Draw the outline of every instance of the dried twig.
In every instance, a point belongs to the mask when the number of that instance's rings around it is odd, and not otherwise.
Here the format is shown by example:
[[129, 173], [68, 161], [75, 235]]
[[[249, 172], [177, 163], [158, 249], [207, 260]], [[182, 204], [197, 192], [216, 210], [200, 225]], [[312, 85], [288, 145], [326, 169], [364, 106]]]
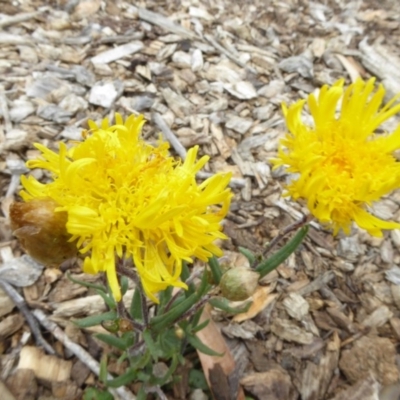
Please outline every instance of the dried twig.
[[165, 122], [161, 115], [157, 113], [153, 113], [152, 118], [155, 123], [161, 131], [165, 137], [166, 139], [171, 145], [179, 156], [183, 159], [185, 159], [187, 154], [186, 150], [183, 145], [179, 142], [179, 140], [171, 130]]
[[[46, 315], [42, 311], [37, 309], [32, 312], [41, 325], [50, 331], [57, 340], [58, 340], [69, 350], [97, 376], [99, 376], [100, 372], [100, 366], [98, 362], [85, 350], [80, 346], [69, 339], [67, 335], [62, 331], [58, 325], [48, 319]], [[135, 400], [136, 396], [129, 391], [126, 387], [119, 387], [121, 388], [113, 389], [109, 388], [108, 390], [113, 394], [118, 396], [122, 400]], [[107, 376], [108, 379], [114, 379], [109, 373]]]
[[0, 21], [0, 29], [9, 26], [22, 22], [27, 21], [41, 14], [49, 8], [45, 7], [38, 11], [27, 13], [20, 13], [14, 16], [8, 17]]
[[[182, 159], [186, 159], [187, 152], [183, 145], [179, 141], [179, 140], [164, 121], [161, 115], [157, 113], [153, 113], [152, 118], [154, 122], [158, 127], [164, 135], [167, 141], [169, 142], [176, 152]], [[236, 188], [243, 188], [247, 182], [244, 179], [236, 178], [232, 178], [230, 182], [230, 186]], [[202, 171], [197, 172], [197, 177], [204, 180], [210, 178], [214, 174]]]
[[240, 60], [237, 56], [218, 43], [211, 35], [206, 34], [204, 37], [214, 48], [220, 52], [225, 55], [241, 67], [244, 68], [253, 74], [256, 75], [258, 74], [256, 70]]
[[192, 39], [200, 39], [197, 35], [181, 26], [180, 26], [175, 23], [170, 19], [160, 14], [151, 11], [144, 8], [138, 7], [138, 14], [139, 18], [154, 25], [158, 26], [172, 33], [185, 37]]
[[41, 333], [38, 325], [27, 305], [24, 298], [21, 296], [13, 286], [4, 280], [0, 280], [0, 286], [11, 299], [19, 310], [23, 315], [29, 326], [36, 341], [38, 346], [42, 347], [48, 353], [52, 355], [56, 354], [55, 350], [51, 346], [43, 337]]
[[4, 93], [0, 93], [0, 112], [4, 120], [4, 123], [5, 131], [8, 132], [12, 129], [12, 125], [11, 121], [8, 107], [7, 103], [7, 99]]

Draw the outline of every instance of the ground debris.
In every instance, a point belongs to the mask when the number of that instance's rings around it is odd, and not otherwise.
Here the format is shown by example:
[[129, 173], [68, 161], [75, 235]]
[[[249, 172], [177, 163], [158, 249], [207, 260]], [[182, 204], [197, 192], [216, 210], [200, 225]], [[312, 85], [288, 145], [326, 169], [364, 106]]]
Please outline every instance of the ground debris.
[[[310, 2], [291, 0], [269, 2], [255, 0], [245, 7], [237, 2], [217, 0], [211, 6], [190, 0], [171, 2], [150, 0], [143, 2], [84, 0], [48, 2], [41, 0], [1, 2], [0, 29], [0, 204], [0, 277], [16, 275], [21, 283], [31, 282], [21, 290], [30, 307], [44, 310], [63, 327], [69, 327], [70, 320], [106, 311], [103, 300], [92, 291], [72, 283], [65, 275], [66, 268], [77, 279], [101, 284], [101, 277], [82, 277], [80, 261], [74, 261], [57, 273], [46, 271], [33, 283], [31, 274], [21, 272], [22, 251], [11, 235], [7, 220], [9, 204], [18, 198], [20, 174], [27, 173], [23, 163], [39, 155], [33, 146], [34, 141], [57, 150], [59, 141], [81, 140], [89, 119], [98, 122], [107, 116], [112, 124], [116, 112], [125, 116], [142, 113], [148, 122], [144, 127], [144, 136], [150, 141], [158, 141], [160, 130], [170, 143], [172, 153], [184, 158], [189, 147], [199, 145], [199, 154], [211, 156], [206, 171], [198, 176], [202, 181], [218, 171], [232, 172], [235, 196], [223, 230], [230, 238], [225, 245], [227, 261], [235, 266], [244, 265], [244, 257], [238, 253], [238, 246], [247, 247], [258, 257], [282, 229], [307, 214], [303, 206], [282, 197], [281, 183], [289, 178], [281, 169], [273, 169], [270, 161], [276, 154], [279, 140], [286, 130], [281, 109], [282, 102], [289, 104], [343, 77], [348, 84], [359, 76], [366, 79], [374, 74], [387, 91], [387, 100], [400, 91], [400, 60], [398, 51], [400, 10], [396, 1], [364, 0]], [[399, 378], [395, 347], [400, 338], [400, 230], [394, 230], [381, 238], [372, 238], [355, 227], [348, 237], [340, 234], [335, 237], [314, 221], [308, 237], [299, 251], [276, 270], [264, 278], [253, 297], [253, 304], [247, 312], [231, 317], [218, 313], [213, 314], [238, 364], [246, 365], [235, 378], [256, 399], [375, 400], [393, 400], [384, 396]], [[49, 397], [79, 398], [87, 380], [96, 385], [95, 378], [75, 356], [64, 362], [73, 367], [61, 383], [43, 385], [31, 370], [10, 367], [20, 355], [26, 358], [28, 328], [10, 300], [0, 291], [0, 377], [18, 398], [35, 398], [40, 389]], [[400, 190], [396, 192], [373, 208], [377, 216], [390, 220], [399, 219]], [[176, 393], [176, 399], [206, 395], [189, 387], [186, 379]], [[384, 131], [393, 131], [400, 120], [396, 117], [384, 125]], [[84, 346], [88, 345], [85, 333], [72, 336]], [[19, 261], [10, 269], [7, 262], [8, 252]], [[42, 179], [48, 179], [38, 169], [29, 173]], [[129, 303], [133, 293], [131, 288], [125, 301]]]

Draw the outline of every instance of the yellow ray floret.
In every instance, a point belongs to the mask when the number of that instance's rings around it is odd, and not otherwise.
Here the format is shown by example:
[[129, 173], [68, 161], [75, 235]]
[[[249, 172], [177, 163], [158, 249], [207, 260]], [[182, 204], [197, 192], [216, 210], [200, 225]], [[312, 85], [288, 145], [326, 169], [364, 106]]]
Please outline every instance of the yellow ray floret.
[[[331, 87], [323, 86], [318, 95], [310, 94], [307, 100], [302, 100], [288, 107], [283, 103], [283, 111], [289, 131], [281, 141], [277, 157], [273, 162], [276, 166], [283, 165], [296, 176], [287, 187], [287, 193], [294, 199], [305, 199], [311, 213], [323, 223], [332, 227], [335, 234], [342, 228], [348, 234], [353, 221], [374, 236], [382, 236], [382, 229], [400, 229], [400, 223], [384, 221], [368, 213], [368, 207], [387, 193], [400, 187], [400, 164], [392, 154], [400, 148], [400, 126], [392, 133], [376, 134], [376, 129], [385, 121], [400, 111], [400, 104], [396, 104], [398, 95], [383, 107], [382, 103], [385, 91], [381, 84], [375, 90], [375, 78], [365, 82], [359, 79], [348, 87], [344, 88], [344, 80], [340, 80]], [[301, 114], [305, 103], [307, 103], [315, 126], [308, 126], [302, 121]]]
[[77, 243], [81, 253], [85, 254], [84, 270], [89, 273], [106, 272], [114, 296], [119, 302], [121, 294], [116, 272], [116, 258], [132, 257], [146, 294], [157, 303], [156, 293], [170, 286], [187, 287], [179, 280], [183, 261], [191, 262], [196, 257], [205, 261], [214, 254], [219, 256], [223, 253], [214, 243], [215, 239], [225, 238], [220, 224], [228, 211], [232, 194], [227, 187], [230, 180], [230, 174], [218, 174], [198, 185], [195, 176], [208, 160], [207, 155], [197, 160], [198, 146], [189, 149], [185, 162], [176, 161], [168, 154], [168, 144], [160, 140], [157, 146], [152, 146], [141, 139], [140, 134], [144, 121], [142, 116], [131, 116], [124, 121], [120, 115], [116, 115], [116, 124], [111, 126], [105, 118], [100, 127], [90, 120], [90, 133], [83, 142], [74, 142], [70, 148], [60, 142], [59, 153], [53, 152], [44, 146], [35, 144], [42, 154], [40, 158], [27, 162], [29, 168], [41, 168], [51, 172], [52, 181], [44, 185], [31, 177], [21, 179], [25, 190], [20, 193], [25, 201], [41, 198], [52, 198], [59, 206], [56, 211], [64, 211], [68, 213], [67, 229]]

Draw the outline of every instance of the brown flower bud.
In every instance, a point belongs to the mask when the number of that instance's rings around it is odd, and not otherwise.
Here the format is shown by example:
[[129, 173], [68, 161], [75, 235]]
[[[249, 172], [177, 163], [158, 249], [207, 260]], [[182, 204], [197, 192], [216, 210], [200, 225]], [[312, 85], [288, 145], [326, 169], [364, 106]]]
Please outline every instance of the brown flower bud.
[[66, 230], [67, 216], [67, 212], [54, 212], [57, 205], [52, 199], [36, 199], [25, 203], [20, 202], [12, 203], [10, 209], [10, 216], [11, 226], [13, 233], [19, 240], [22, 246], [29, 255], [44, 265], [54, 267], [59, 266], [63, 261], [76, 255], [77, 251], [76, 243], [67, 241], [72, 237]]
[[225, 273], [223, 275], [220, 282], [220, 288], [223, 296], [229, 300], [234, 301], [240, 301], [248, 299], [249, 297], [253, 295], [258, 285], [258, 281], [260, 277], [260, 274], [248, 268], [244, 267], [236, 267], [229, 270]]

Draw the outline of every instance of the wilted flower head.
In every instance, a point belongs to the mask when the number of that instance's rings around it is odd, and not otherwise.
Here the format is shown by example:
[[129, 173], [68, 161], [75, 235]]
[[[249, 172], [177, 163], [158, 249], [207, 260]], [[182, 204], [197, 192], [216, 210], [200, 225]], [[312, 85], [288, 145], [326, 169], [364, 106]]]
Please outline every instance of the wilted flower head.
[[52, 266], [57, 267], [64, 261], [69, 258], [74, 257], [77, 253], [76, 243], [70, 240], [71, 236], [66, 230], [67, 212], [54, 212], [58, 205], [51, 199], [47, 198], [30, 200], [28, 203], [16, 202], [12, 203], [10, 207], [10, 215], [11, 227], [15, 236], [19, 239], [20, 243], [27, 253], [45, 266]]
[[42, 168], [51, 172], [52, 181], [44, 185], [31, 176], [21, 178], [25, 190], [20, 194], [26, 202], [39, 198], [50, 198], [58, 204], [56, 212], [67, 212], [67, 231], [77, 243], [80, 252], [85, 254], [84, 271], [90, 273], [106, 271], [109, 283], [116, 300], [120, 300], [121, 294], [116, 272], [116, 257], [132, 257], [146, 294], [155, 302], [155, 293], [169, 286], [187, 287], [179, 278], [183, 259], [191, 263], [193, 256], [205, 261], [212, 255], [221, 255], [221, 251], [213, 242], [219, 238], [225, 238], [220, 223], [227, 213], [232, 195], [227, 187], [231, 174], [217, 174], [198, 185], [195, 178], [196, 173], [207, 163], [209, 157], [205, 156], [196, 161], [198, 146], [190, 149], [184, 162], [176, 161], [168, 154], [168, 144], [160, 140], [157, 146], [150, 145], [140, 138], [141, 129], [144, 123], [143, 117], [130, 116], [125, 122], [117, 113], [115, 125], [110, 126], [106, 118], [99, 127], [90, 120], [90, 133], [83, 142], [74, 142], [70, 148], [60, 142], [58, 154], [39, 144], [34, 145], [42, 152], [42, 157], [28, 162], [29, 168]]
[[[333, 226], [335, 235], [341, 228], [348, 234], [353, 220], [373, 236], [382, 236], [382, 229], [400, 229], [400, 224], [381, 220], [368, 212], [368, 206], [393, 190], [400, 187], [400, 165], [393, 153], [400, 148], [400, 126], [392, 133], [376, 134], [376, 130], [385, 121], [400, 111], [400, 105], [396, 103], [397, 97], [382, 107], [385, 90], [381, 84], [374, 91], [374, 78], [366, 82], [359, 79], [347, 88], [343, 87], [344, 80], [340, 80], [331, 87], [323, 86], [318, 95], [310, 94], [307, 100], [302, 100], [288, 107], [284, 103], [283, 110], [289, 132], [281, 142], [277, 159], [274, 160], [275, 167], [281, 165], [287, 166], [288, 171], [297, 175], [287, 187], [287, 192], [294, 199], [305, 199], [310, 212], [323, 223]], [[301, 114], [306, 101], [315, 125], [309, 126], [302, 121]]]

